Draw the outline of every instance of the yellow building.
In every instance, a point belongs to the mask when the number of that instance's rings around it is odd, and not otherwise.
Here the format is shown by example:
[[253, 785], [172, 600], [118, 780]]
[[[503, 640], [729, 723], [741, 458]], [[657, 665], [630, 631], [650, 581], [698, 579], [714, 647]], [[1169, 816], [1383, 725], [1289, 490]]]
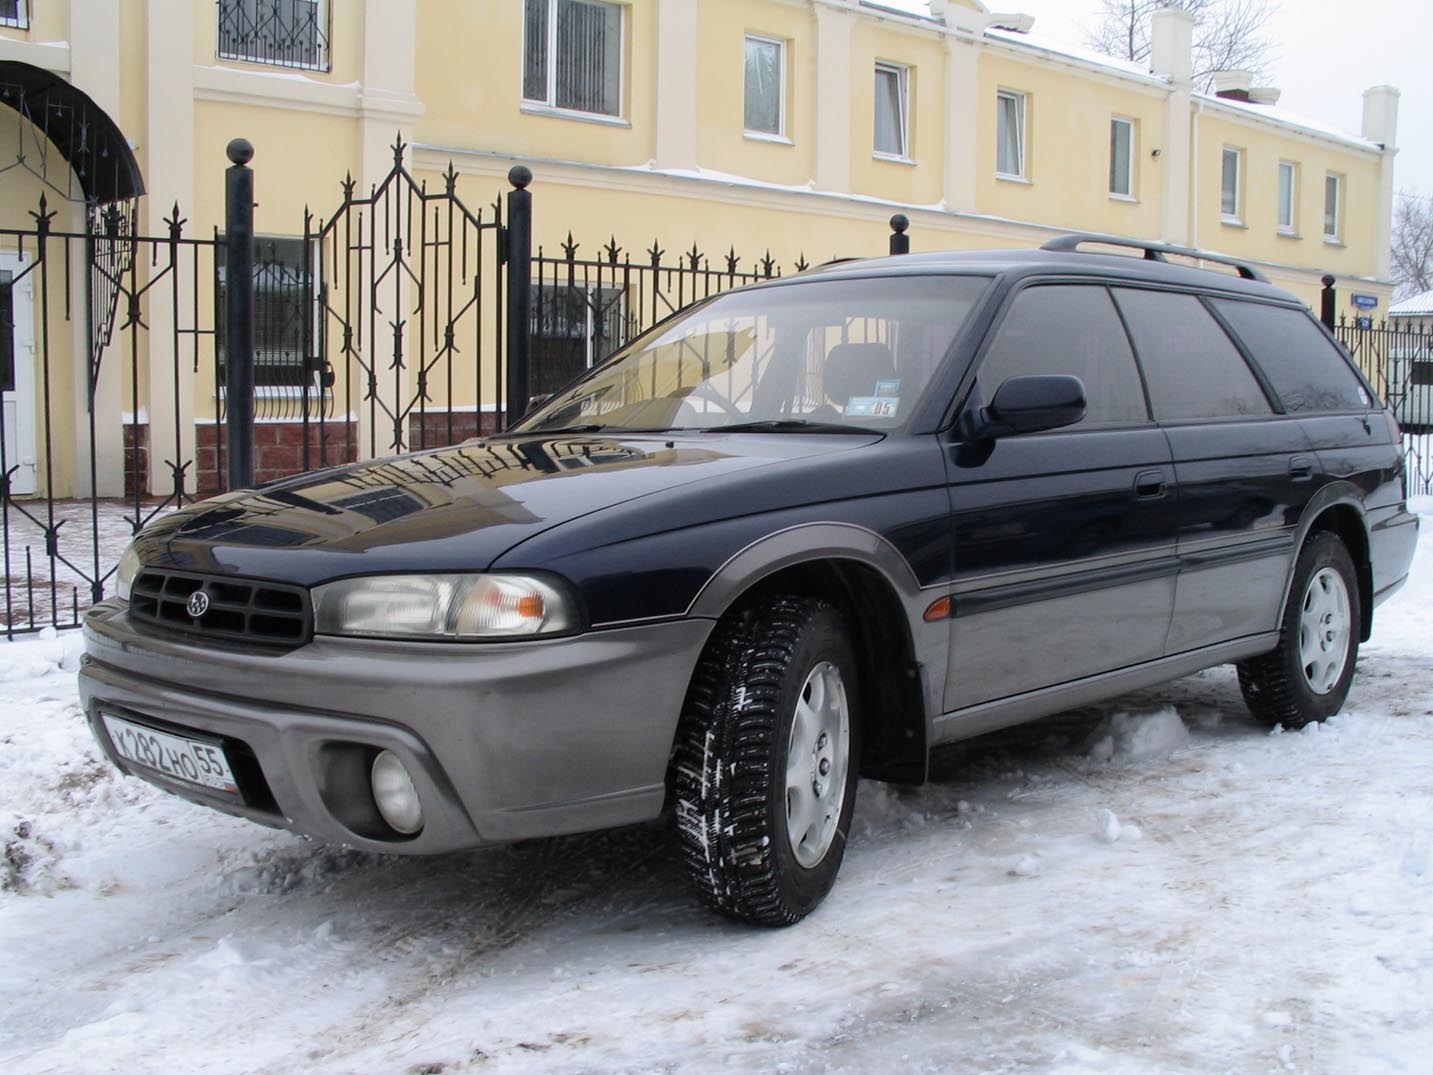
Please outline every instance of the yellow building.
[[[185, 240], [210, 241], [224, 222], [225, 144], [240, 135], [255, 146], [256, 228], [273, 256], [306, 288], [344, 256], [336, 232], [304, 254], [305, 209], [318, 225], [338, 219], [345, 174], [359, 197], [390, 175], [398, 136], [414, 181], [438, 192], [451, 164], [464, 205], [489, 212], [515, 162], [533, 170], [534, 240], [551, 255], [570, 233], [588, 259], [609, 239], [635, 255], [649, 247], [738, 255], [746, 272], [767, 252], [788, 273], [796, 261], [884, 253], [892, 213], [908, 216], [913, 249], [1032, 246], [1074, 229], [1164, 241], [1246, 259], [1314, 305], [1324, 272], [1386, 303], [1398, 91], [1384, 86], [1367, 91], [1360, 137], [1280, 115], [1266, 93], [1228, 74], [1221, 96], [1196, 93], [1191, 82], [1191, 20], [1174, 10], [1155, 16], [1151, 71], [1042, 41], [1023, 16], [993, 15], [977, 0], [933, 0], [929, 17], [848, 0], [0, 0], [0, 85], [39, 86], [38, 71], [66, 84], [113, 124], [144, 182], [133, 226], [141, 236], [165, 236], [176, 205]], [[97, 287], [83, 257], [50, 255], [49, 274], [27, 273], [23, 237], [45, 192], [54, 230], [80, 235], [97, 215], [93, 169], [76, 179], [78, 134], [58, 149], [35, 110], [6, 93], [15, 120], [0, 129], [0, 176], [0, 286], [13, 276], [15, 383], [5, 391], [5, 439], [14, 492], [119, 493], [127, 458], [154, 491], [170, 492], [175, 460], [196, 461], [182, 482], [216, 470], [213, 357], [215, 247], [197, 245], [166, 274], [162, 243], [123, 265], [131, 284]], [[471, 346], [442, 348], [407, 282], [368, 322], [362, 341], [340, 340], [322, 311], [303, 340], [332, 370], [303, 383], [348, 437], [341, 454], [382, 454], [396, 441], [415, 443], [414, 397], [468, 434], [499, 408], [498, 329], [492, 318], [470, 328]], [[382, 362], [394, 339], [460, 369], [456, 379], [425, 378], [422, 361]], [[293, 469], [294, 440], [266, 431], [259, 470]], [[70, 308], [70, 296], [89, 295], [90, 322], [118, 316], [110, 339]], [[348, 301], [376, 305], [372, 280], [346, 284]], [[637, 301], [612, 278], [598, 290], [622, 305]], [[414, 221], [393, 219], [415, 250], [424, 250]], [[259, 390], [293, 402], [293, 377]], [[386, 240], [375, 208], [365, 220], [377, 248]], [[131, 298], [143, 319], [125, 326]], [[475, 227], [473, 243], [498, 239]]]

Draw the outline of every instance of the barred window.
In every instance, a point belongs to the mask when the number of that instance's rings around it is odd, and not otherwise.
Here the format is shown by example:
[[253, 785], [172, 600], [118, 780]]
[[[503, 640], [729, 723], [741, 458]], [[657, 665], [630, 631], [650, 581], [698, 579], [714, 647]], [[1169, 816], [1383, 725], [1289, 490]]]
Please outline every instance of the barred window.
[[[256, 388], [299, 390], [307, 378], [315, 389], [305, 352], [313, 349], [316, 299], [312, 282], [315, 275], [312, 257], [306, 267], [302, 237], [257, 237], [255, 243], [253, 274], [254, 298], [254, 383]], [[228, 299], [224, 265], [218, 269], [217, 318], [219, 330], [217, 340], [220, 362], [225, 362], [226, 335], [223, 323]]]
[[329, 70], [327, 0], [218, 0], [218, 55], [222, 58], [293, 68]]
[[616, 116], [621, 112], [622, 6], [600, 0], [525, 0], [525, 30], [523, 99], [570, 111]]
[[29, 29], [29, 0], [0, 0], [0, 26], [24, 29]]

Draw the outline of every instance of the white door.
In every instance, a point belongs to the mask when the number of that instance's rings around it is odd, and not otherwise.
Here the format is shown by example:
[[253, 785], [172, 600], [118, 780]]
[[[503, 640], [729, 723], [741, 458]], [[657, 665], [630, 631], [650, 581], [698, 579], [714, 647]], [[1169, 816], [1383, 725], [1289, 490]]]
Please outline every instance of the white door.
[[3, 470], [10, 472], [10, 490], [14, 495], [36, 492], [36, 449], [34, 376], [35, 356], [33, 322], [34, 316], [32, 276], [23, 274], [33, 261], [11, 252], [0, 252], [0, 320], [8, 319], [9, 325], [0, 324], [0, 420], [3, 427]]

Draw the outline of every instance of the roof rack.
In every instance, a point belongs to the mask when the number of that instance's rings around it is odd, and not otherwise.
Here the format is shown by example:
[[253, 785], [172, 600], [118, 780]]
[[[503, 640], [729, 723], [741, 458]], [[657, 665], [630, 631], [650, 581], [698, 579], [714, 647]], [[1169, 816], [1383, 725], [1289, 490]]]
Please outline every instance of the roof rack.
[[1142, 250], [1145, 260], [1167, 262], [1166, 255], [1174, 255], [1226, 265], [1235, 268], [1242, 279], [1269, 283], [1268, 278], [1260, 271], [1251, 265], [1232, 258], [1159, 242], [1145, 241], [1092, 233], [1081, 233], [1058, 237], [1043, 244], [1041, 250], [1059, 252], [1076, 252], [1082, 244], [1091, 243]]

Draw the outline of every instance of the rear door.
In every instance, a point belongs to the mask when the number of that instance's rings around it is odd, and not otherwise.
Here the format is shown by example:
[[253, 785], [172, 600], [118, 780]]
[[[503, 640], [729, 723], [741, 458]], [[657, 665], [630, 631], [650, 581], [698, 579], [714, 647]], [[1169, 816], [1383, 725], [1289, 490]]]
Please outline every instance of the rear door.
[[1083, 382], [1089, 408], [1084, 421], [1063, 429], [976, 442], [950, 441], [946, 449], [954, 550], [953, 621], [945, 707], [948, 712], [1161, 657], [1172, 606], [1177, 562], [1174, 552], [1176, 489], [1167, 438], [1149, 418], [1145, 394], [1129, 343], [1107, 289], [1097, 284], [1029, 285], [1011, 298], [977, 361], [976, 390], [988, 401], [1010, 376], [1072, 373]]
[[1115, 298], [1129, 328], [1149, 387], [1152, 411], [1169, 437], [1180, 494], [1178, 549], [1181, 567], [1167, 647], [1172, 655], [1276, 629], [1300, 518], [1316, 487], [1320, 463], [1297, 417], [1286, 413], [1254, 371], [1204, 299], [1191, 294], [1130, 287], [1114, 289]]

